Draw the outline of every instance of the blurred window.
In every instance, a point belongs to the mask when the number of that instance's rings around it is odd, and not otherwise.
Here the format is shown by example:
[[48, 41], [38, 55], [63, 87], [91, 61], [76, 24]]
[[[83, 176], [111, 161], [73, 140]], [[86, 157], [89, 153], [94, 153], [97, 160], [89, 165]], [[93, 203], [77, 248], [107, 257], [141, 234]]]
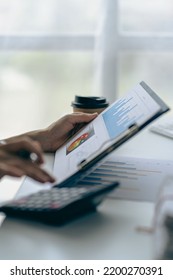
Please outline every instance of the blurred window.
[[74, 98], [74, 94], [90, 95], [99, 94], [93, 91], [94, 75], [94, 51], [95, 35], [96, 34], [100, 0], [29, 0], [0, 0], [0, 104], [0, 138], [6, 137], [10, 135], [23, 132], [27, 130], [43, 127], [58, 119], [61, 115], [72, 111], [71, 102]]

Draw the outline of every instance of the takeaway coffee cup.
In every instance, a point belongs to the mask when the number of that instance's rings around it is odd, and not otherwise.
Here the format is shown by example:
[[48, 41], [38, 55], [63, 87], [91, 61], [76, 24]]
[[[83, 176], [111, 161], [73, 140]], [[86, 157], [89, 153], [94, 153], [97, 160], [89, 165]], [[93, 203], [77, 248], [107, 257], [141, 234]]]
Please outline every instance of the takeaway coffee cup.
[[105, 108], [107, 108], [109, 104], [106, 100], [107, 99], [103, 97], [91, 96], [83, 96], [75, 95], [75, 99], [74, 100], [71, 104], [73, 108], [73, 112], [77, 112], [92, 113], [97, 112], [98, 114], [102, 112]]

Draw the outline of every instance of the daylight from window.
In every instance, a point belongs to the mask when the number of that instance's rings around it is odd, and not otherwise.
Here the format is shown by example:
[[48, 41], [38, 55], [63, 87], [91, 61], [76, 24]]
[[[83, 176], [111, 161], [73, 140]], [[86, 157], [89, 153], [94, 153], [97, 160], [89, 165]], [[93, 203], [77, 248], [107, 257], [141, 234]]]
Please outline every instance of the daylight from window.
[[85, 95], [104, 95], [112, 101], [123, 94], [141, 80], [146, 81], [171, 107], [173, 103], [172, 91], [173, 87], [172, 71], [173, 67], [173, 0], [148, 0], [144, 1], [132, 0], [70, 0], [0, 0], [0, 127], [0, 138], [23, 132], [27, 130], [45, 127], [66, 113], [72, 112], [71, 102], [76, 94]]

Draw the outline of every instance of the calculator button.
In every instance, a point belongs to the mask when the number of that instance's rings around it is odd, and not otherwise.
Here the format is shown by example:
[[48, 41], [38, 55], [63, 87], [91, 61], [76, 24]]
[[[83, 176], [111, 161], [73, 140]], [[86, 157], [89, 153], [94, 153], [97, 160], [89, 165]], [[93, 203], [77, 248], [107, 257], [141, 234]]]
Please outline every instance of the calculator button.
[[[40, 221], [60, 225], [69, 220], [80, 215], [85, 213], [89, 211], [93, 211], [96, 207], [98, 203], [103, 199], [104, 193], [113, 189], [115, 185], [111, 185], [107, 191], [107, 187], [100, 186], [82, 186], [77, 184], [75, 187], [64, 187], [58, 188], [58, 187], [36, 193], [26, 197], [20, 198], [22, 199], [12, 201], [0, 207], [0, 211], [4, 212], [7, 215], [15, 217]], [[116, 182], [115, 186], [119, 185]]]

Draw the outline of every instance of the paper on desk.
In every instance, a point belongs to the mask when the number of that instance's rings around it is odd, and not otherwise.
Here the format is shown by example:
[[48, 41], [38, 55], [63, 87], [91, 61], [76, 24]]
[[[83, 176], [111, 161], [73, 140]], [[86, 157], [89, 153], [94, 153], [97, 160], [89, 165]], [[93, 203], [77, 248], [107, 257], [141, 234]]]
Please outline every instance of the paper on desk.
[[105, 163], [111, 166], [111, 162], [113, 163], [111, 169], [117, 177], [117, 182], [118, 180], [121, 186], [109, 195], [112, 198], [118, 198], [131, 200], [148, 201], [154, 202], [157, 198], [158, 192], [163, 181], [165, 177], [173, 173], [173, 161], [154, 159], [135, 158], [129, 157], [117, 157], [114, 155], [109, 158], [109, 160]]
[[[22, 179], [18, 178], [13, 178], [6, 176], [6, 177], [1, 179], [0, 186], [0, 203], [2, 203], [8, 200], [10, 200], [14, 198], [19, 188], [22, 181]], [[1, 226], [5, 218], [5, 215], [2, 213], [0, 213], [0, 226]]]

